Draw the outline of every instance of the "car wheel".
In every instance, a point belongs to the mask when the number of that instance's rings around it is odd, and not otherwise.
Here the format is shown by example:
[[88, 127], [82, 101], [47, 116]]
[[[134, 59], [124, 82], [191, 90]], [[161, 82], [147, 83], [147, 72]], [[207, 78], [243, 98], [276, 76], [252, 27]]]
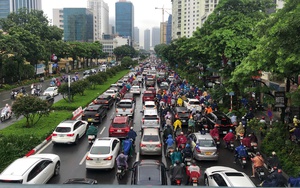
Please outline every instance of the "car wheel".
[[208, 178], [205, 174], [204, 181], [205, 186], [209, 186], [208, 179]]
[[55, 176], [59, 175], [60, 171], [60, 162], [58, 161], [55, 166], [54, 171], [54, 176]]
[[77, 134], [74, 144], [77, 145], [79, 141], [79, 136]]

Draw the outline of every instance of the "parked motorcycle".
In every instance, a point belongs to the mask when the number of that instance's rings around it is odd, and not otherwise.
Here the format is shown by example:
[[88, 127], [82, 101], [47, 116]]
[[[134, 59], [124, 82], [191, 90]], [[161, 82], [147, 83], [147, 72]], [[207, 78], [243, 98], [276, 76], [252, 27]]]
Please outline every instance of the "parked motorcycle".
[[126, 170], [124, 166], [118, 166], [117, 169], [117, 173], [116, 174], [117, 178], [119, 181], [122, 180], [126, 173]]
[[0, 116], [1, 122], [2, 122], [11, 118], [12, 114], [12, 112], [5, 113], [7, 112], [3, 111], [1, 113], [1, 118]]
[[89, 144], [93, 144], [96, 138], [96, 136], [94, 135], [88, 135], [88, 142]]

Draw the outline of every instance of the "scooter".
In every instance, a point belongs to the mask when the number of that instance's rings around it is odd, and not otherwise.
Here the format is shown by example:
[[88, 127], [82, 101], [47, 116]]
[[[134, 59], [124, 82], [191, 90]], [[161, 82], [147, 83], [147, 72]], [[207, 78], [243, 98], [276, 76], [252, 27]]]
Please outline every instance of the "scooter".
[[198, 186], [198, 178], [197, 177], [193, 177], [191, 178], [192, 182], [192, 186]]
[[88, 135], [88, 142], [89, 144], [93, 144], [96, 138], [95, 135]]
[[174, 185], [179, 185], [180, 186], [182, 182], [182, 179], [174, 179]]
[[166, 155], [169, 159], [170, 158], [174, 151], [174, 147], [171, 147], [167, 148], [167, 152]]
[[118, 166], [117, 169], [117, 173], [116, 174], [117, 178], [119, 181], [122, 180], [125, 175], [126, 171], [126, 170], [124, 166]]
[[230, 141], [230, 143], [229, 143], [227, 148], [231, 151], [234, 151], [235, 147], [234, 145], [234, 141]]
[[191, 165], [192, 158], [190, 157], [185, 157], [184, 162], [184, 163], [186, 167]]
[[257, 167], [256, 169], [255, 167], [255, 172], [257, 175], [260, 181], [263, 181], [264, 179], [265, 174], [264, 171], [263, 167]]
[[255, 142], [251, 142], [251, 145], [253, 152], [256, 152], [258, 148], [258, 144]]
[[247, 163], [247, 158], [245, 157], [239, 157], [238, 160], [240, 163], [242, 168], [244, 169]]
[[11, 118], [12, 114], [12, 112], [5, 113], [7, 112], [3, 111], [1, 113], [1, 118], [0, 116], [1, 122], [2, 122]]

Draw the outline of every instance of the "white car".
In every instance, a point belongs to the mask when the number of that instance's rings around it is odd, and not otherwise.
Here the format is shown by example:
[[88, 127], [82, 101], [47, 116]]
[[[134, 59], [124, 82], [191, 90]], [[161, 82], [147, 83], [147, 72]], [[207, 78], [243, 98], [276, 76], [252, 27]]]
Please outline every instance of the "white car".
[[121, 144], [120, 140], [118, 138], [112, 137], [106, 137], [102, 138], [97, 138], [91, 147], [86, 157], [86, 162], [85, 160], [86, 168], [87, 169], [113, 169], [115, 166], [115, 162], [120, 150]]
[[221, 187], [219, 186], [226, 187], [256, 187], [254, 183], [251, 180], [245, 173], [235, 170], [235, 169], [223, 166], [212, 166], [214, 167], [207, 168], [204, 173], [204, 182], [206, 186], [215, 187]]
[[52, 134], [52, 140], [53, 144], [61, 143], [66, 144], [73, 144], [71, 143], [77, 144], [80, 138], [84, 136], [87, 129], [88, 122], [79, 120], [68, 120], [61, 122], [56, 128]]
[[145, 103], [143, 107], [143, 110], [150, 109], [157, 109], [157, 107], [154, 101], [145, 101]]
[[58, 95], [58, 87], [54, 86], [53, 87], [49, 87], [44, 91], [43, 95], [49, 95], [53, 97]]
[[114, 89], [109, 89], [107, 90], [102, 94], [109, 95], [113, 98], [116, 98], [118, 94], [118, 92]]
[[130, 93], [136, 94], [140, 95], [141, 94], [141, 90], [139, 86], [137, 85], [133, 85], [130, 90]]
[[122, 87], [124, 83], [124, 81], [122, 80], [118, 80], [118, 82], [116, 83], [118, 87]]
[[9, 165], [0, 175], [0, 183], [9, 183], [30, 184], [46, 184], [51, 177], [59, 175], [60, 169], [60, 156], [53, 154], [36, 154], [28, 157], [19, 158]]
[[184, 106], [187, 107], [187, 108], [190, 112], [193, 108], [197, 108], [195, 109], [200, 112], [202, 111], [202, 107], [199, 100], [194, 98], [187, 98], [186, 102], [185, 100], [184, 102]]

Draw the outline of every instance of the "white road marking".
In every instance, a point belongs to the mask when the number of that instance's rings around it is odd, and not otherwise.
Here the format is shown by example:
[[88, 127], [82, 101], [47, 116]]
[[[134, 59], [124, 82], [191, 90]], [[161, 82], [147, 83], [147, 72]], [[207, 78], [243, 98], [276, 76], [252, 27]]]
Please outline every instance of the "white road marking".
[[52, 140], [50, 141], [43, 147], [38, 151], [37, 150], [36, 154], [42, 153], [41, 152], [51, 144], [52, 144]]
[[106, 128], [107, 127], [103, 127], [103, 128], [99, 134], [101, 135], [104, 131]]
[[140, 159], [139, 160], [140, 156], [140, 152], [137, 152], [136, 155], [136, 161], [139, 161]]
[[79, 166], [80, 164], [81, 166], [86, 159], [87, 154], [88, 156], [88, 152], [87, 152], [82, 159], [79, 164]]
[[5, 99], [2, 101], [7, 101], [11, 99]]

